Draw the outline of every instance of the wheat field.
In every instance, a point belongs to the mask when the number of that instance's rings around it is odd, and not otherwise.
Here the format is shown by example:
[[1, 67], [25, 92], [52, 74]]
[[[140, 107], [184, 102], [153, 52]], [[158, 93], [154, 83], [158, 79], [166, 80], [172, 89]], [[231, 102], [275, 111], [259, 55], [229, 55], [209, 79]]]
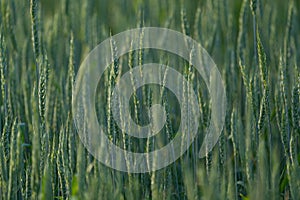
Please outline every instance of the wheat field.
[[[300, 199], [300, 26], [300, 0], [279, 1], [263, 0], [143, 0], [122, 1], [114, 0], [0, 0], [0, 163], [0, 199], [194, 199], [291, 199], [296, 200]], [[185, 61], [179, 60], [180, 66], [176, 69], [193, 83], [193, 88], [197, 90], [200, 114], [198, 136], [183, 156], [165, 168], [156, 171], [144, 173], [129, 173], [117, 171], [102, 164], [90, 154], [79, 139], [72, 115], [72, 93], [79, 68], [87, 54], [100, 43], [111, 36], [126, 30], [140, 27], [163, 27], [178, 31], [189, 36], [202, 45], [215, 62], [221, 74], [226, 90], [227, 105], [225, 123], [220, 137], [214, 148], [203, 158], [199, 158], [198, 153], [206, 129], [209, 125], [211, 110], [210, 96], [200, 76]], [[151, 61], [152, 56], [156, 56], [158, 63], [167, 64], [175, 59], [174, 55], [151, 51], [136, 50], [115, 60], [99, 83], [97, 90], [97, 115], [99, 120], [106, 128], [108, 138], [116, 144], [135, 152], [146, 152], [154, 148], [153, 142], [146, 139], [141, 140], [127, 136], [114, 122], [110, 101], [113, 88], [124, 73], [134, 67]], [[167, 122], [160, 134], [158, 146], [167, 144], [174, 136], [180, 120], [178, 102], [171, 92], [158, 85], [149, 85], [141, 88], [137, 88], [131, 99], [131, 116], [137, 123], [146, 124], [150, 121], [143, 114], [146, 108], [155, 103], [161, 103], [166, 110]], [[113, 52], [118, 52], [112, 43]]]

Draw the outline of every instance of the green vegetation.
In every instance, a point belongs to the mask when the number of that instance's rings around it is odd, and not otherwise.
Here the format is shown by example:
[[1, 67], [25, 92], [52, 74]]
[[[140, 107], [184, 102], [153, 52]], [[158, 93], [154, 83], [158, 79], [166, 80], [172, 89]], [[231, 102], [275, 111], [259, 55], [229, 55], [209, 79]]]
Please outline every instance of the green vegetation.
[[[0, 7], [0, 152], [0, 199], [258, 199], [300, 199], [300, 65], [300, 1], [292, 0], [283, 1], [275, 0], [214, 0], [189, 1], [167, 0], [135, 0], [131, 1], [105, 0], [98, 1], [94, 0], [0, 0]], [[165, 27], [179, 31], [190, 36], [201, 44], [208, 52], [216, 63], [226, 86], [227, 100], [227, 113], [225, 126], [219, 141], [212, 151], [203, 159], [198, 159], [198, 153], [210, 116], [209, 96], [200, 77], [184, 62], [180, 71], [193, 83], [199, 95], [201, 119], [200, 120], [199, 137], [185, 154], [173, 164], [159, 171], [142, 174], [129, 174], [111, 169], [101, 164], [90, 155], [79, 140], [72, 117], [71, 105], [74, 80], [81, 62], [96, 45], [110, 36], [129, 29], [144, 26]], [[97, 112], [100, 122], [106, 125], [109, 138], [117, 144], [133, 151], [147, 151], [154, 147], [151, 140], [138, 141], [125, 136], [113, 121], [110, 104], [111, 92], [120, 75], [134, 66], [147, 62], [147, 51], [138, 50], [116, 60], [110, 70], [99, 84], [98, 91], [100, 101]], [[167, 123], [161, 134], [168, 135], [161, 140], [165, 144], [174, 136], [176, 127], [180, 120], [177, 101], [173, 98], [168, 90], [160, 90], [162, 104], [167, 109]], [[161, 89], [154, 86], [146, 86], [138, 90], [131, 100], [132, 106], [132, 116], [139, 124], [147, 123], [141, 108], [150, 107], [155, 101], [155, 91]], [[164, 64], [168, 63], [172, 55], [159, 54], [160, 62]], [[115, 58], [118, 51], [111, 42]], [[137, 93], [145, 94], [143, 99]]]

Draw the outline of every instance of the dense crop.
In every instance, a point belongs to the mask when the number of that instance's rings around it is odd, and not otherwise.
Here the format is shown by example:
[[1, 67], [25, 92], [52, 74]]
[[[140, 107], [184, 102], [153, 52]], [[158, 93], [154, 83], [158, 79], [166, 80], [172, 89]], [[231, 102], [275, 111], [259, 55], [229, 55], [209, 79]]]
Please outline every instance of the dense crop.
[[[0, 0], [0, 7], [0, 190], [0, 199], [295, 199], [300, 199], [300, 65], [300, 2], [296, 0], [244, 0], [240, 1], [212, 0], [191, 1], [155, 0], [140, 1], [92, 0]], [[145, 26], [165, 27], [179, 31], [193, 38], [205, 48], [217, 64], [226, 87], [227, 102], [226, 121], [220, 138], [212, 152], [208, 153], [203, 160], [198, 157], [199, 148], [210, 119], [210, 106], [209, 97], [202, 79], [186, 62], [180, 61], [181, 67], [176, 68], [194, 85], [194, 89], [198, 91], [200, 118], [199, 136], [184, 155], [174, 163], [159, 171], [141, 174], [133, 174], [117, 171], [104, 166], [90, 155], [80, 141], [72, 118], [72, 92], [76, 75], [82, 61], [95, 46], [110, 36], [125, 30]], [[107, 136], [118, 145], [136, 152], [151, 151], [155, 145], [152, 140], [139, 140], [129, 137], [114, 123], [112, 115], [111, 98], [112, 89], [122, 74], [136, 66], [148, 62], [152, 54], [159, 58], [158, 62], [167, 65], [174, 55], [159, 52], [138, 50], [116, 59], [118, 50], [112, 40], [112, 57], [114, 61], [111, 67], [100, 80], [97, 92], [97, 113], [100, 121], [107, 129]], [[173, 137], [179, 122], [178, 103], [170, 91], [156, 85], [150, 85], [137, 89], [131, 99], [131, 116], [137, 123], [146, 124], [150, 121], [143, 115], [144, 109], [155, 103], [160, 103], [165, 107], [167, 114], [167, 123], [161, 134], [159, 146], [165, 144]]]

